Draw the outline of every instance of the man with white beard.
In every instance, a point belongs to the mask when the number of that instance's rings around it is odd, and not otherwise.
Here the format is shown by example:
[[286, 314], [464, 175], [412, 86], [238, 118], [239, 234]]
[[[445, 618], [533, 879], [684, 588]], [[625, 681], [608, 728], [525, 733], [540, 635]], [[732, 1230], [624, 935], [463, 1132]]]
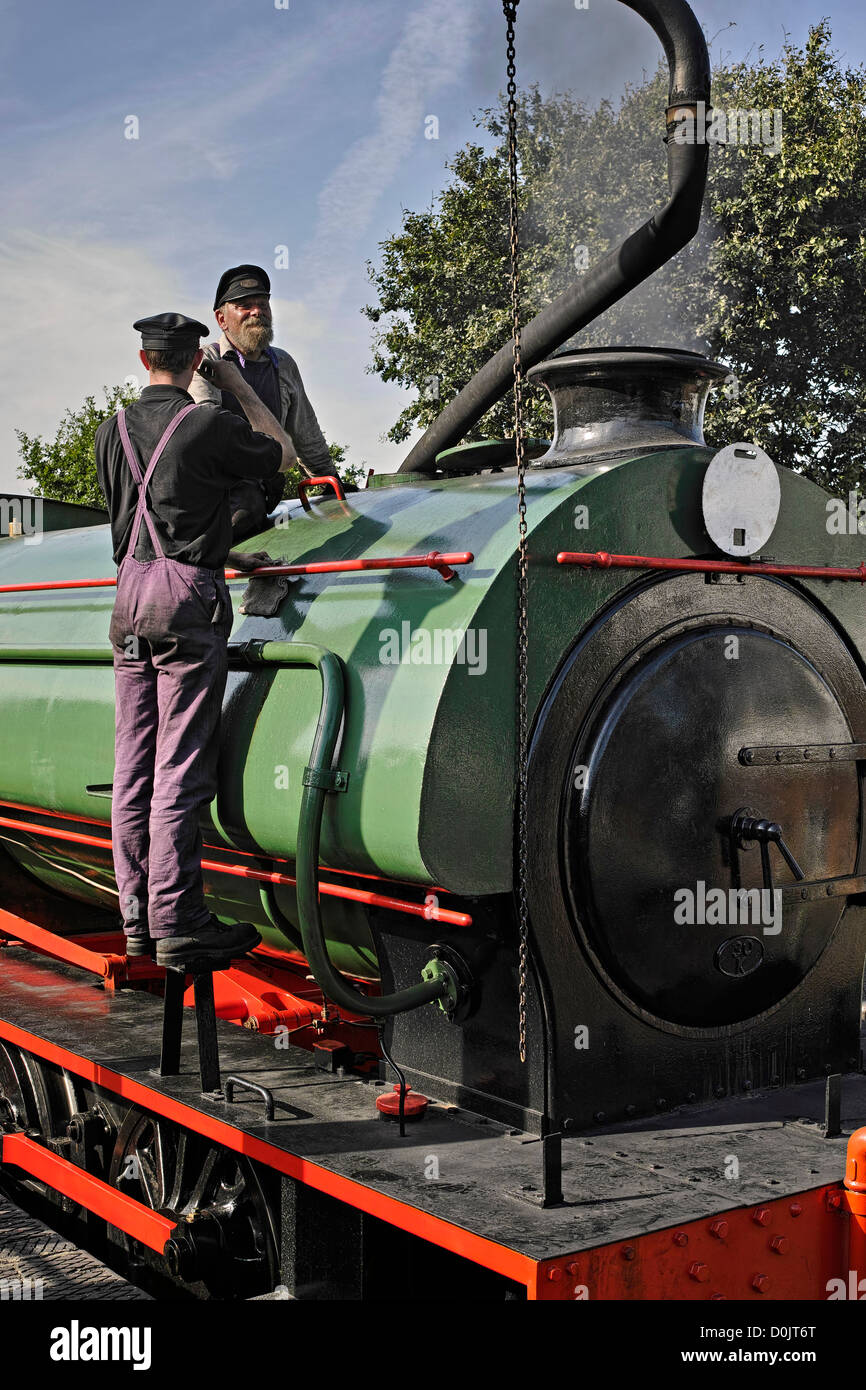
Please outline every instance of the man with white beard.
[[[246, 418], [233, 393], [220, 389], [206, 378], [208, 360], [228, 359], [237, 365], [243, 377], [289, 435], [297, 453], [296, 463], [307, 476], [337, 475], [328, 447], [308, 398], [295, 360], [285, 351], [271, 346], [273, 336], [269, 277], [261, 267], [247, 264], [227, 269], [220, 278], [214, 302], [215, 318], [223, 336], [205, 347], [201, 374], [196, 373], [188, 391], [196, 402], [210, 402]], [[231, 502], [234, 543], [266, 527], [265, 517], [283, 497], [284, 473], [272, 480], [247, 479], [232, 489]]]

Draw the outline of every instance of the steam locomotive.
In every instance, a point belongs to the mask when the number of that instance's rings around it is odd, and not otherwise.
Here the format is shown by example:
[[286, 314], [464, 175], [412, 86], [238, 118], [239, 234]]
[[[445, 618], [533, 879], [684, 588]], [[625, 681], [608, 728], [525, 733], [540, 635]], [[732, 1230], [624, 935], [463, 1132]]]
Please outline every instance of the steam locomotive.
[[[706, 401], [728, 370], [695, 353], [663, 348], [554, 352], [557, 347], [686, 244], [700, 219], [708, 146], [668, 142], [669, 204], [522, 331], [522, 359], [553, 399], [554, 441], [525, 469], [528, 746], [521, 749], [515, 703], [520, 629], [514, 442], [460, 444], [511, 379], [508, 344], [443, 411], [395, 474], [374, 476], [362, 493], [301, 498], [247, 545], [277, 558], [243, 593], [237, 581], [218, 791], [203, 832], [207, 902], [221, 919], [255, 922], [263, 946], [213, 979], [221, 1076], [203, 1091], [195, 1041], [183, 1045], [180, 1070], [159, 1068], [163, 972], [122, 952], [110, 844], [114, 688], [107, 626], [113, 595], [109, 528], [96, 524], [0, 539], [0, 1178], [149, 1286], [213, 1297], [375, 1298], [390, 1293], [543, 1299], [819, 1298], [859, 1260], [864, 1226], [860, 1004], [866, 928], [862, 777], [866, 748], [866, 636], [859, 537], [828, 530], [826, 494], [746, 441], [713, 451], [702, 437]], [[625, 0], [661, 38], [672, 72], [667, 127], [710, 97], [703, 34], [685, 0]], [[515, 822], [522, 778], [526, 824]]]

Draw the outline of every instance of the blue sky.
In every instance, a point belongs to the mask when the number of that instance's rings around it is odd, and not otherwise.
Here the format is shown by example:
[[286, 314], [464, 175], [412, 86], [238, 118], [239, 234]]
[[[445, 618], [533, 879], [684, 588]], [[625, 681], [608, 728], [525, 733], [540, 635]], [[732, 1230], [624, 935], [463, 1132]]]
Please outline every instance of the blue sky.
[[[427, 207], [446, 179], [445, 161], [474, 134], [473, 113], [494, 101], [502, 88], [504, 29], [500, 0], [150, 0], [146, 6], [91, 0], [84, 7], [57, 0], [28, 5], [0, 0], [0, 280], [9, 332], [0, 339], [0, 488], [16, 489], [17, 448], [13, 428], [52, 434], [65, 408], [140, 370], [131, 322], [139, 316], [174, 308], [212, 322], [213, 287], [224, 267], [249, 260], [271, 270], [277, 343], [295, 354], [327, 438], [350, 445], [350, 458], [381, 470], [395, 468], [409, 447], [380, 442], [403, 404], [403, 392], [367, 374], [371, 327], [359, 310], [372, 297], [364, 263], [378, 256], [377, 243], [400, 226], [401, 208]], [[521, 0], [518, 23], [518, 78], [596, 101], [655, 68], [661, 49], [646, 24], [614, 0], [591, 0], [584, 11], [571, 0]], [[802, 1], [692, 0], [716, 54], [777, 53], [786, 31], [801, 43], [810, 25], [829, 12], [836, 47], [853, 65], [866, 61], [866, 18], [858, 0], [827, 0], [826, 9]], [[289, 269], [274, 269], [275, 247], [289, 247]], [[439, 140], [425, 139], [425, 117], [439, 118]], [[124, 138], [128, 116], [138, 119], [138, 140]]]

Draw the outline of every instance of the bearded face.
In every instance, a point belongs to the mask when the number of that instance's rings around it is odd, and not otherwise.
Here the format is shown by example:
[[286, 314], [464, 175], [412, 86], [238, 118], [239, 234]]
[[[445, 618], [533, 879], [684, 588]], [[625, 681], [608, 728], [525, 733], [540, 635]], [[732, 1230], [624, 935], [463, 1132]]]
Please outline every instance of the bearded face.
[[273, 339], [273, 327], [269, 300], [265, 297], [234, 302], [226, 301], [217, 316], [224, 331], [234, 346], [245, 356], [257, 358]]

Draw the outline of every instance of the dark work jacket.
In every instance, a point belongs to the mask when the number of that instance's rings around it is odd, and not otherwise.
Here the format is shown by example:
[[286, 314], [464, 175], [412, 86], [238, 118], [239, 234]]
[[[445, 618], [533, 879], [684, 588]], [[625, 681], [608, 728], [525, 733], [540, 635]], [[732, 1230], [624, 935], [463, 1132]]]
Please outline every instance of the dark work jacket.
[[[278, 474], [282, 456], [281, 446], [268, 436], [253, 431], [246, 420], [212, 405], [200, 405], [180, 423], [158, 463], [148, 488], [148, 508], [165, 555], [182, 563], [216, 569], [223, 567], [233, 540], [229, 492], [240, 479], [270, 480]], [[109, 512], [115, 561], [118, 565], [126, 553], [138, 498], [138, 489], [124, 454], [115, 416], [98, 427], [95, 440], [96, 469]], [[126, 411], [127, 427], [143, 473], [161, 435], [174, 416], [193, 400], [187, 392], [172, 386], [148, 386]], [[142, 523], [134, 557], [144, 563], [155, 558], [147, 526]]]

